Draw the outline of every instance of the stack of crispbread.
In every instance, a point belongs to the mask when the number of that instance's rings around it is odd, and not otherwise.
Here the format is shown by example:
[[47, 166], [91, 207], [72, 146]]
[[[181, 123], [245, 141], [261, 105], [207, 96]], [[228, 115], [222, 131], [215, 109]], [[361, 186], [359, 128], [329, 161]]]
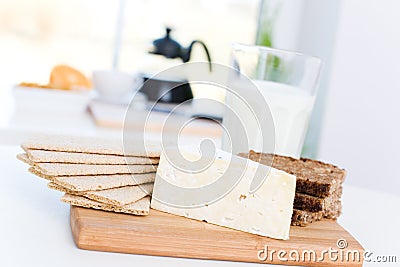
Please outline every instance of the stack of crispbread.
[[146, 150], [138, 148], [137, 144], [127, 142], [125, 148], [120, 140], [114, 140], [77, 137], [48, 137], [26, 142], [21, 145], [25, 152], [16, 157], [30, 165], [29, 171], [36, 175], [49, 181], [48, 187], [65, 193], [61, 200], [72, 205], [109, 211], [119, 212], [137, 215], [149, 215], [150, 200], [160, 155], [159, 146], [146, 144]]
[[272, 163], [272, 167], [279, 169], [296, 176], [296, 192], [294, 202], [294, 209], [292, 219], [292, 225], [303, 226], [323, 218], [336, 219], [340, 216], [342, 208], [341, 200], [342, 190], [342, 185], [346, 174], [345, 170], [339, 168], [333, 165], [314, 160], [302, 158], [296, 159], [290, 157], [261, 153], [251, 151], [248, 153], [241, 153], [240, 156], [268, 165]]

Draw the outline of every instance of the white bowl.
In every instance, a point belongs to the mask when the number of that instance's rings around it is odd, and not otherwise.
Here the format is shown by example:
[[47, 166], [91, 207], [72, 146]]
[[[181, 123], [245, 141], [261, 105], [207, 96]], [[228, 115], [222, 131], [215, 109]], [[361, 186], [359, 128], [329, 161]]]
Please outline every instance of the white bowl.
[[13, 90], [14, 103], [16, 111], [33, 112], [55, 112], [80, 113], [85, 111], [91, 98], [91, 92], [88, 90], [69, 90], [49, 89], [30, 87], [16, 86]]
[[93, 71], [93, 86], [95, 91], [98, 95], [98, 97], [107, 100], [115, 100], [125, 98], [133, 93], [137, 89], [140, 82], [137, 75], [130, 74], [117, 71]]

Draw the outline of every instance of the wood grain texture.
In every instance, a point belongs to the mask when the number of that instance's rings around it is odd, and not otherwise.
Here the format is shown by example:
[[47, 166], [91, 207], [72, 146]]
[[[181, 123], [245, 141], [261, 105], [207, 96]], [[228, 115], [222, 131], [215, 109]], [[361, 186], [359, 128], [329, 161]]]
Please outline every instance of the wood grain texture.
[[[314, 223], [307, 227], [291, 227], [290, 240], [284, 241], [267, 238], [238, 231], [157, 211], [152, 209], [149, 216], [135, 216], [95, 210], [71, 206], [71, 228], [76, 245], [81, 249], [149, 255], [218, 260], [281, 264], [285, 265], [322, 266], [362, 266], [363, 247], [347, 231], [334, 221], [326, 220]], [[306, 252], [303, 262], [302, 257], [304, 250], [309, 251], [313, 250], [319, 259], [323, 250], [331, 249], [339, 251], [332, 254], [332, 260], [326, 252], [324, 261], [318, 262], [310, 258]], [[277, 251], [282, 250], [287, 251], [283, 258], [288, 258], [292, 250], [296, 250], [299, 254], [300, 261], [283, 261], [278, 259], [277, 252], [273, 254], [272, 261], [270, 255], [273, 250]], [[264, 249], [268, 247], [268, 259], [264, 262], [258, 258], [259, 251]], [[345, 249], [340, 249], [336, 246], [338, 239], [345, 239], [348, 245]], [[360, 261], [353, 261], [349, 251], [357, 251], [361, 256]], [[266, 256], [262, 252], [261, 257]], [[336, 254], [338, 259], [334, 260]], [[345, 260], [350, 257], [350, 261]]]

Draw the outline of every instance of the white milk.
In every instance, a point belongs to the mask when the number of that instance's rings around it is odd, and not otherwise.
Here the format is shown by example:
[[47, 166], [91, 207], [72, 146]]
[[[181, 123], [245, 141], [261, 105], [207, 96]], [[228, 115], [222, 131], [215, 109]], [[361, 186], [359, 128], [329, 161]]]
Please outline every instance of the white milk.
[[[263, 105], [264, 102], [257, 93], [256, 88], [247, 86], [244, 88], [244, 83], [236, 81], [231, 83], [231, 87], [242, 96], [246, 95], [250, 105], [256, 114], [259, 114], [268, 120], [269, 126], [274, 125], [275, 131], [275, 153], [295, 157], [299, 157], [301, 152], [308, 126], [310, 117], [315, 100], [315, 96], [310, 96], [309, 93], [299, 88], [283, 84], [267, 81], [253, 80], [253, 82], [259, 89], [265, 100], [268, 104], [272, 114], [273, 123], [267, 115], [268, 106]], [[232, 130], [228, 132], [230, 136], [235, 143], [231, 153], [236, 153], [243, 152], [246, 148], [246, 142], [248, 141], [249, 148], [256, 151], [269, 152], [274, 152], [263, 149], [263, 143], [268, 142], [272, 143], [274, 136], [271, 127], [261, 130], [252, 112], [246, 104], [239, 98], [228, 92], [226, 99], [226, 105], [231, 107], [239, 117], [247, 133], [247, 138], [239, 135], [238, 131]], [[225, 114], [223, 124], [229, 129], [234, 129], [238, 127], [238, 122], [233, 120], [229, 114]], [[224, 134], [221, 147], [225, 150], [230, 150], [228, 138]], [[241, 140], [238, 145], [237, 140]]]

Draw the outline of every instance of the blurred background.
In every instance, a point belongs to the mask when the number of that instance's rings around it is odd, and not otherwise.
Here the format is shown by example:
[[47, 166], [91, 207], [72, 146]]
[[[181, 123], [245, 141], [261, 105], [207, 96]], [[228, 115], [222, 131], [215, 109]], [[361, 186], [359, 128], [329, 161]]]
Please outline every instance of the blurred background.
[[[155, 73], [168, 65], [149, 57], [149, 51], [152, 41], [165, 35], [165, 27], [172, 27], [171, 36], [187, 47], [192, 40], [201, 40], [206, 44], [214, 62], [229, 65], [231, 42], [257, 44], [276, 48], [292, 50], [320, 57], [324, 61], [319, 91], [302, 155], [334, 163], [348, 170], [347, 183], [399, 195], [400, 179], [397, 169], [400, 147], [399, 105], [400, 89], [398, 62], [400, 58], [400, 17], [397, 13], [400, 8], [400, 2], [395, 0], [354, 0], [338, 1], [302, 0], [196, 0], [188, 1], [166, 0], [68, 0], [16, 0], [12, 1], [0, 0], [0, 143], [5, 144], [17, 144], [29, 134], [44, 133], [94, 134], [111, 136], [120, 135], [121, 131], [112, 121], [120, 119], [124, 113], [113, 108], [93, 104], [94, 95], [73, 99], [68, 96], [36, 96], [15, 91], [14, 86], [22, 82], [48, 84], [50, 72], [55, 65], [64, 64], [74, 67], [88, 77], [95, 71], [112, 69], [127, 73]], [[190, 61], [207, 61], [206, 56], [201, 46], [194, 46]], [[64, 110], [59, 108], [64, 101], [72, 104]], [[223, 101], [223, 93], [210, 96]], [[89, 101], [92, 105], [89, 113], [85, 108]], [[85, 104], [83, 110], [76, 102]]]

